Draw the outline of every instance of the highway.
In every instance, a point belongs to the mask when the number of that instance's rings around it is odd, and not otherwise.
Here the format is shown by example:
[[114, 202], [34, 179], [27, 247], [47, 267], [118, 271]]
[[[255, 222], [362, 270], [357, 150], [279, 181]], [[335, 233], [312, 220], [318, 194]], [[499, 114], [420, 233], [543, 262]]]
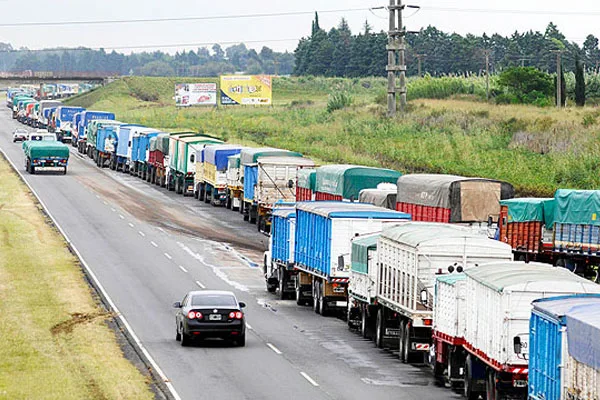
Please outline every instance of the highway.
[[[221, 208], [215, 208], [192, 198], [184, 198], [128, 175], [96, 167], [91, 160], [82, 158], [73, 147], [67, 175], [43, 173], [29, 176], [24, 170], [21, 143], [12, 143], [12, 130], [23, 126], [11, 119], [10, 110], [3, 106], [0, 112], [0, 147], [20, 170], [83, 257], [152, 357], [166, 375], [182, 399], [411, 399], [426, 400], [462, 398], [458, 394], [437, 385], [426, 367], [399, 363], [396, 353], [378, 349], [369, 341], [350, 331], [343, 320], [316, 315], [310, 307], [299, 307], [292, 301], [280, 301], [266, 290], [260, 267], [262, 252], [267, 247], [267, 237], [257, 232], [256, 227], [243, 221], [240, 214]], [[249, 306], [245, 309], [248, 326], [246, 348], [228, 347], [217, 340], [183, 349], [176, 340], [173, 302], [181, 300], [186, 292], [200, 288], [232, 290]]]

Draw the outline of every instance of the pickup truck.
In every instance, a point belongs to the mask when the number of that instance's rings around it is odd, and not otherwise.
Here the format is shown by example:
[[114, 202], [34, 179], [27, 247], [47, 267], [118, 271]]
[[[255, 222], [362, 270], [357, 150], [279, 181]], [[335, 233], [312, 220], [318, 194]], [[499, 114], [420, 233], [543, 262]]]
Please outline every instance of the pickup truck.
[[23, 148], [25, 155], [25, 169], [31, 174], [35, 174], [35, 172], [42, 169], [49, 170], [60, 170], [66, 175], [69, 156], [69, 150], [67, 146], [61, 142], [57, 141], [54, 134], [35, 133], [30, 135], [30, 139], [23, 143]]

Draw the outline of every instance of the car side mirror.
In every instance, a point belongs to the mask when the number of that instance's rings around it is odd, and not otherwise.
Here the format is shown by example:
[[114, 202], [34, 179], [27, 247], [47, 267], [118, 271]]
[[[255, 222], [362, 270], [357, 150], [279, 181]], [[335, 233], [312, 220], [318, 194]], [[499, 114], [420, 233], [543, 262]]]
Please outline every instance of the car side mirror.
[[515, 353], [517, 354], [521, 354], [522, 350], [522, 346], [521, 339], [519, 336], [515, 336], [513, 340], [514, 350]]
[[245, 308], [246, 306], [247, 305], [243, 302], [239, 302], [239, 307], [241, 308]]
[[173, 308], [181, 308], [182, 306], [181, 302], [178, 301], [178, 302], [173, 303]]

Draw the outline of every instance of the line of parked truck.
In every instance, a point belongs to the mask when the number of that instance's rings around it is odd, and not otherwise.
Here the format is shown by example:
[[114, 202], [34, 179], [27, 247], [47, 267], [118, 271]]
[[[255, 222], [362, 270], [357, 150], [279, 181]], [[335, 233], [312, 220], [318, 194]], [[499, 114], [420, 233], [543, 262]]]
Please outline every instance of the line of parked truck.
[[352, 165], [319, 165], [298, 153], [275, 148], [251, 148], [223, 142], [209, 135], [191, 132], [170, 132], [116, 121], [113, 113], [73, 109], [71, 143], [101, 166], [128, 173], [172, 191], [237, 211], [271, 237], [263, 265], [267, 290], [284, 299], [291, 297], [299, 305], [310, 305], [318, 315], [341, 315], [358, 334], [374, 340], [375, 346], [396, 349], [402, 362], [429, 363], [438, 379], [454, 389], [460, 388], [468, 399], [597, 399], [600, 394], [600, 285], [596, 284], [600, 241], [600, 191], [558, 190], [552, 199], [517, 199], [510, 183], [489, 179], [436, 174], [402, 174], [393, 170]]

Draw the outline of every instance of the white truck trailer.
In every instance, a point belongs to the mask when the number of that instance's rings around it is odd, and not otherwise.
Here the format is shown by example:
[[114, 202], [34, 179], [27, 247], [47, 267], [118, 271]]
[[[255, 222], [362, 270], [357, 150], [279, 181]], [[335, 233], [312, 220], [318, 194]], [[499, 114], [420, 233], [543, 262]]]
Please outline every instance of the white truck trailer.
[[487, 262], [512, 260], [512, 249], [503, 243], [488, 238], [463, 227], [442, 223], [411, 222], [383, 230], [380, 236], [377, 247], [379, 269], [375, 283], [376, 291], [376, 306], [363, 304], [362, 308], [375, 323], [375, 342], [378, 347], [388, 346], [399, 348], [400, 358], [404, 363], [417, 356], [422, 360], [428, 360], [432, 341], [434, 290], [436, 276], [465, 270]]

